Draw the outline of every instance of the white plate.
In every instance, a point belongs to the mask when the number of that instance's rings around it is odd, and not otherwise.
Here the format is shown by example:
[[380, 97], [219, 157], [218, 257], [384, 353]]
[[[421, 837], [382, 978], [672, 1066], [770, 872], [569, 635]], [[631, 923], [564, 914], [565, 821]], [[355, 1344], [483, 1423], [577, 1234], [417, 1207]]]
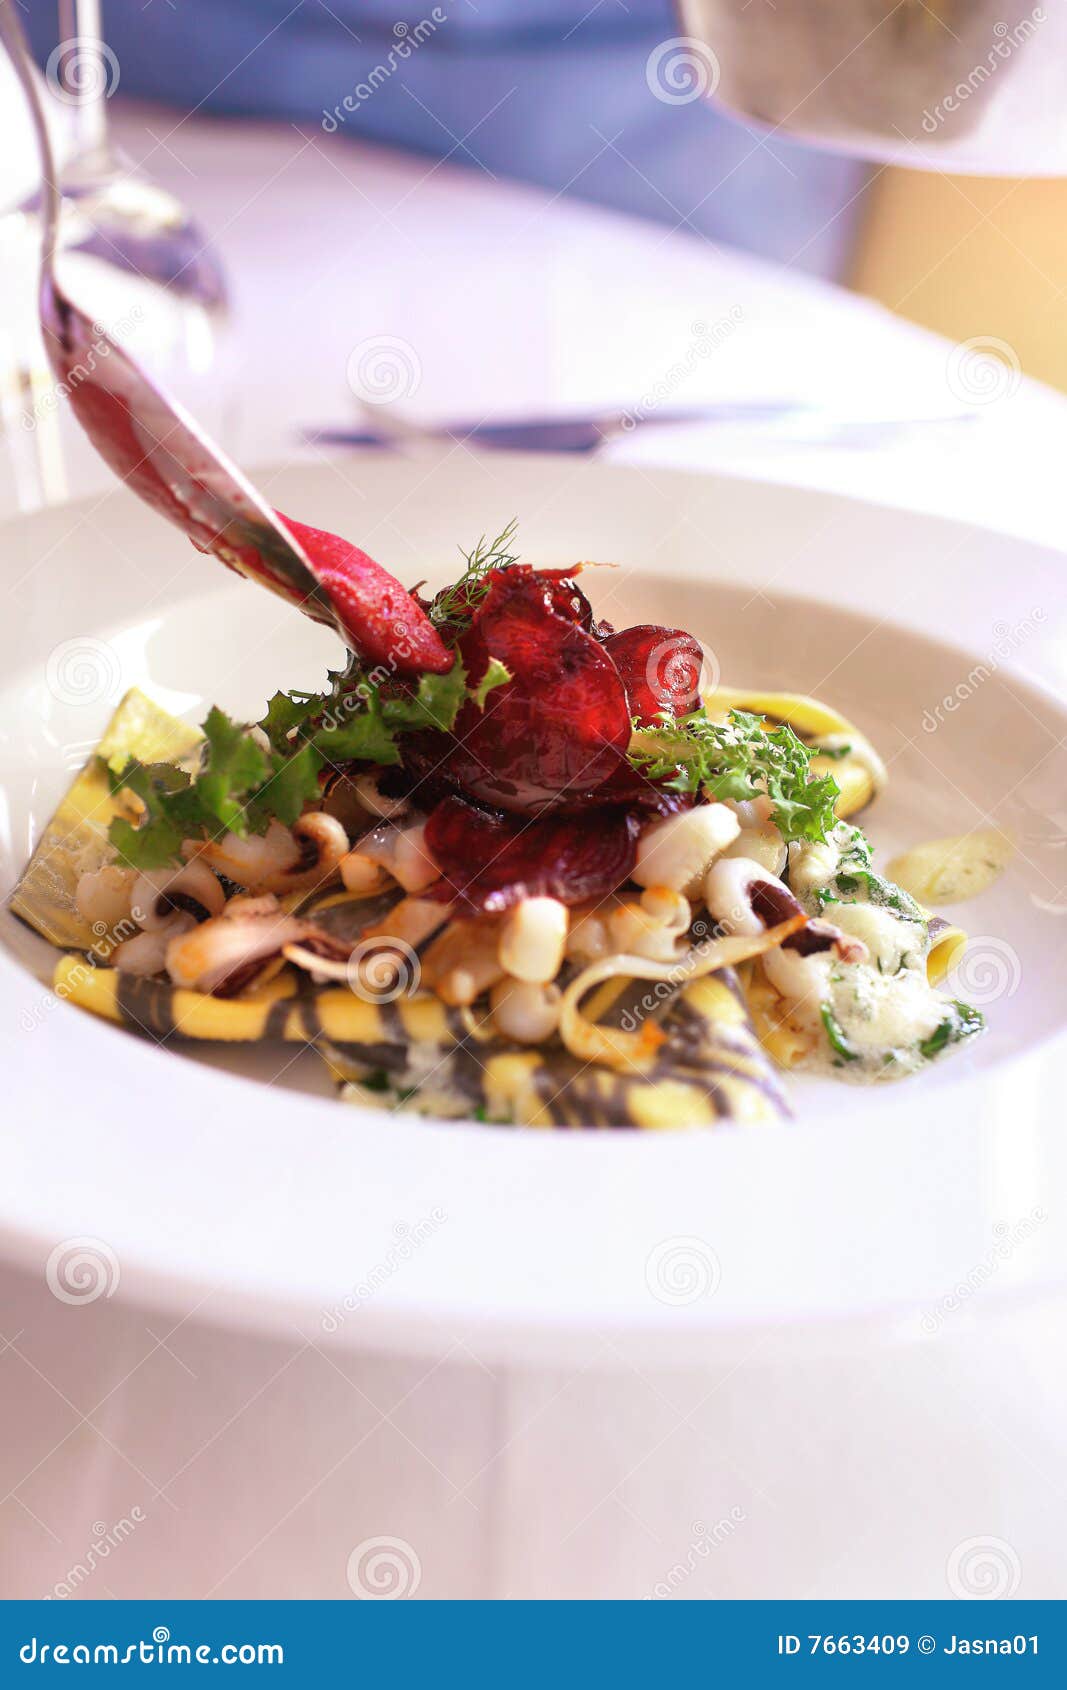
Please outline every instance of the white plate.
[[[773, 1130], [670, 1134], [526, 1132], [372, 1115], [332, 1102], [315, 1058], [285, 1050], [230, 1057], [163, 1050], [55, 1001], [26, 969], [41, 968], [43, 947], [7, 915], [0, 992], [9, 1041], [6, 1123], [0, 1142], [0, 1224], [5, 1251], [41, 1265], [60, 1240], [90, 1235], [117, 1261], [124, 1293], [167, 1299], [184, 1312], [206, 1290], [236, 1318], [273, 1325], [290, 1318], [345, 1343], [436, 1348], [462, 1334], [486, 1352], [581, 1344], [592, 1331], [690, 1357], [696, 1342], [810, 1341], [812, 1330], [846, 1332], [878, 1310], [918, 1334], [922, 1316], [993, 1261], [986, 1294], [1009, 1297], [1057, 1282], [1064, 1267], [1064, 974], [1064, 639], [1060, 555], [941, 521], [757, 483], [533, 459], [475, 458], [459, 452], [408, 462], [377, 457], [271, 472], [261, 479], [279, 507], [356, 538], [407, 581], [446, 578], [463, 546], [518, 514], [523, 554], [545, 564], [612, 558], [622, 567], [587, 579], [596, 608], [620, 625], [648, 619], [689, 626], [714, 650], [726, 680], [819, 693], [867, 729], [891, 762], [892, 787], [868, 820], [879, 849], [993, 823], [1013, 829], [1022, 843], [1018, 860], [996, 889], [958, 911], [976, 937], [961, 994], [983, 1003], [991, 1029], [983, 1041], [912, 1081], [871, 1091], [810, 1079], [793, 1084], [797, 1122]], [[318, 684], [336, 648], [331, 636], [200, 556], [121, 491], [7, 525], [4, 550], [19, 611], [4, 622], [4, 878], [7, 887], [123, 688], [136, 683], [194, 718], [206, 700], [252, 716], [277, 685]]]

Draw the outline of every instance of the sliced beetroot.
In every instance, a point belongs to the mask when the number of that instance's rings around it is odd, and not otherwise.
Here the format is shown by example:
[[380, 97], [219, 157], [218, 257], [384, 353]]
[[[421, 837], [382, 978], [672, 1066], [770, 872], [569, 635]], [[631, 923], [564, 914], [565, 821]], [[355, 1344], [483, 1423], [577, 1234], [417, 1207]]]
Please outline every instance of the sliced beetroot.
[[698, 641], [684, 630], [654, 625], [638, 625], [611, 635], [604, 640], [604, 648], [611, 656], [624, 682], [630, 711], [644, 725], [652, 725], [662, 711], [676, 717], [685, 714], [699, 705], [701, 673], [705, 655]]
[[671, 790], [667, 784], [671, 776], [666, 776], [660, 781], [653, 781], [646, 772], [624, 759], [613, 773], [587, 798], [590, 804], [623, 804], [630, 808], [664, 816], [694, 807], [697, 800], [695, 793]]
[[513, 679], [488, 692], [484, 710], [471, 701], [461, 709], [441, 770], [453, 784], [491, 807], [531, 814], [595, 789], [619, 767], [631, 735], [629, 709], [621, 679], [607, 650], [572, 617], [581, 608], [568, 601], [569, 616], [558, 609], [563, 584], [558, 576], [540, 574], [525, 565], [494, 573], [489, 592], [459, 648], [472, 687], [484, 676], [491, 656], [506, 665]]
[[570, 905], [607, 895], [626, 881], [634, 865], [640, 822], [623, 808], [611, 807], [526, 820], [512, 815], [490, 814], [453, 795], [437, 804], [426, 822], [425, 843], [445, 879], [437, 896], [489, 912], [503, 910], [527, 896], [552, 896]]
[[574, 579], [574, 574], [558, 570], [537, 571], [540, 580], [551, 584], [550, 592], [552, 606], [556, 613], [578, 624], [587, 632], [593, 631], [593, 612], [591, 604]]
[[415, 598], [386, 570], [356, 546], [327, 531], [321, 531], [276, 512], [304, 550], [317, 580], [329, 597], [355, 650], [372, 663], [386, 665], [393, 674], [414, 677], [424, 672], [445, 673], [452, 667], [453, 656]]

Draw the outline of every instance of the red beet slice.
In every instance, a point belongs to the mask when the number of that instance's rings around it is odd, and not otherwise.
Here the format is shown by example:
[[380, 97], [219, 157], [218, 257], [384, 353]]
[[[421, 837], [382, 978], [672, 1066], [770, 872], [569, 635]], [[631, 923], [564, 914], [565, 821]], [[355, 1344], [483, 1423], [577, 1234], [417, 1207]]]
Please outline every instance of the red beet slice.
[[652, 725], [663, 710], [676, 717], [697, 708], [704, 653], [698, 641], [685, 631], [657, 625], [638, 625], [612, 635], [604, 640], [604, 648], [611, 656], [623, 680], [631, 713], [644, 725]]
[[455, 898], [480, 911], [500, 911], [529, 896], [552, 896], [570, 905], [606, 895], [624, 883], [634, 865], [640, 822], [623, 809], [612, 807], [527, 820], [514, 816], [487, 813], [453, 795], [437, 805], [426, 822], [425, 841], [447, 884], [436, 894], [450, 901]]
[[452, 667], [453, 656], [414, 597], [386, 570], [356, 546], [329, 532], [319, 530], [276, 512], [306, 552], [315, 575], [332, 602], [356, 650], [373, 663], [386, 665], [392, 673], [414, 677], [424, 672], [444, 673]]
[[573, 573], [557, 570], [536, 571], [540, 579], [551, 584], [551, 604], [556, 613], [578, 624], [587, 632], [593, 631], [593, 610], [588, 598], [577, 585]]
[[593, 636], [557, 608], [562, 582], [523, 565], [497, 572], [475, 622], [459, 646], [471, 685], [477, 685], [493, 656], [507, 666], [513, 679], [489, 692], [484, 711], [472, 702], [462, 708], [453, 732], [454, 743], [442, 771], [467, 793], [493, 807], [530, 814], [596, 788], [617, 769], [630, 739], [630, 716], [623, 684], [608, 652]]

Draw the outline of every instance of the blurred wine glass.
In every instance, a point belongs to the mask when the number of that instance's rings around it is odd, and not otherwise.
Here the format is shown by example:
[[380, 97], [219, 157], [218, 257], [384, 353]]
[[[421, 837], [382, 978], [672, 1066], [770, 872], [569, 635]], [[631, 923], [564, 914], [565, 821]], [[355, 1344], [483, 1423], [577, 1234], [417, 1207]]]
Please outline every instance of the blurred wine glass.
[[[58, 0], [58, 43], [49, 56], [43, 74], [63, 196], [58, 263], [60, 277], [81, 306], [202, 416], [218, 409], [226, 385], [217, 379], [227, 317], [226, 291], [221, 269], [208, 241], [178, 199], [129, 162], [115, 143], [108, 118], [108, 102], [121, 80], [121, 65], [104, 38], [99, 0]], [[94, 478], [97, 468], [66, 412], [47, 366], [36, 320], [36, 272], [39, 255], [39, 196], [29, 119], [5, 54], [0, 65], [0, 245], [0, 428], [7, 445], [1, 501], [25, 509], [63, 498]], [[221, 418], [207, 415], [209, 427]]]

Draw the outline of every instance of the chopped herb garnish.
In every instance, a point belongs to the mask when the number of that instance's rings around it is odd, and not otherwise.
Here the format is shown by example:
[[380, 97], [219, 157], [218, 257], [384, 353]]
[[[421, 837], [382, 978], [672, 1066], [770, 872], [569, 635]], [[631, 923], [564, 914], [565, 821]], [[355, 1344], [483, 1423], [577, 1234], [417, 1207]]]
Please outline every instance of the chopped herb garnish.
[[859, 1057], [859, 1053], [851, 1044], [844, 1033], [829, 1003], [823, 1003], [820, 1008], [820, 1014], [829, 1043], [843, 1061], [856, 1061]]
[[491, 691], [507, 682], [512, 678], [510, 669], [497, 658], [491, 657], [485, 673], [475, 688], [470, 689], [470, 696], [479, 709], [484, 711], [487, 698]]
[[919, 1044], [920, 1055], [927, 1060], [934, 1058], [948, 1048], [981, 1031], [986, 1023], [980, 1011], [958, 1000], [953, 1000], [950, 1006], [952, 1013], [941, 1022], [932, 1034]]
[[711, 799], [743, 801], [766, 794], [774, 803], [773, 820], [786, 841], [824, 841], [835, 824], [834, 806], [840, 791], [831, 775], [812, 778], [809, 765], [813, 754], [786, 723], [767, 731], [756, 715], [731, 709], [726, 722], [713, 722], [703, 706], [675, 720], [664, 713], [658, 726], [642, 728], [637, 722], [628, 755], [639, 769], [671, 790], [694, 792], [701, 790]]
[[487, 691], [510, 677], [502, 664], [493, 665], [476, 690], [469, 691], [459, 657], [446, 675], [423, 674], [414, 690], [401, 689], [391, 678], [381, 682], [354, 667], [330, 674], [330, 685], [321, 695], [300, 691], [274, 694], [259, 725], [238, 724], [215, 707], [202, 724], [205, 737], [200, 769], [193, 776], [175, 765], [130, 763], [110, 778], [112, 791], [129, 790], [142, 812], [138, 827], [122, 816], [113, 820], [108, 837], [129, 866], [149, 870], [180, 861], [183, 839], [216, 837], [228, 830], [240, 835], [263, 833], [273, 819], [291, 827], [308, 802], [319, 798], [321, 769], [357, 760], [387, 766], [401, 762], [398, 735], [422, 729], [449, 731], [466, 699], [474, 697], [482, 708]]
[[194, 777], [172, 764], [145, 765], [132, 761], [109, 779], [113, 794], [125, 789], [133, 794], [144, 812], [139, 827], [119, 816], [112, 821], [108, 836], [128, 865], [148, 871], [181, 860], [181, 842], [188, 837], [214, 837], [227, 830], [241, 835], [264, 832], [272, 818], [291, 826], [307, 802], [318, 795], [321, 758], [312, 746], [297, 747], [291, 756], [265, 749], [249, 729], [238, 724], [217, 708], [212, 708], [202, 725], [205, 737], [200, 770]]
[[916, 901], [899, 886], [877, 874], [873, 869], [872, 849], [861, 829], [853, 827], [847, 830], [847, 842], [841, 850], [837, 871], [828, 885], [815, 895], [821, 908], [830, 902], [853, 902], [860, 900], [891, 911], [900, 919], [925, 926], [925, 917]]

